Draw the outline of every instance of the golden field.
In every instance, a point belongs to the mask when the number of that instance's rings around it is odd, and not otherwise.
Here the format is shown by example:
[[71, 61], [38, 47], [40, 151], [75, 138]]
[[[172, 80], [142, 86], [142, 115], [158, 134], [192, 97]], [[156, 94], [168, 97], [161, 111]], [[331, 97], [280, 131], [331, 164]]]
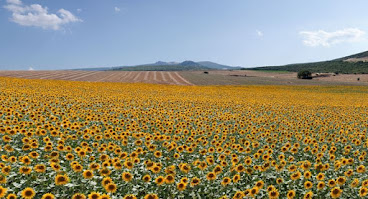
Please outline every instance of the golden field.
[[84, 199], [183, 198], [352, 198], [368, 197], [368, 165], [365, 158], [367, 154], [368, 102], [368, 87], [326, 86], [185, 86], [61, 81], [53, 80], [31, 80], [8, 78], [0, 78], [0, 122], [0, 155], [0, 198], [41, 198], [45, 199], [60, 198]]

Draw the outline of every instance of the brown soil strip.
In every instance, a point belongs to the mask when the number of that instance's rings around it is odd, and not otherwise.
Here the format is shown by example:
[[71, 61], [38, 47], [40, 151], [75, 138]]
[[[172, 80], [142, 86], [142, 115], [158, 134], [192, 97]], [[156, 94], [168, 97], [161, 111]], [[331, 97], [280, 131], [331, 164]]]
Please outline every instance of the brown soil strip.
[[185, 79], [180, 75], [176, 72], [173, 73], [183, 82], [189, 85], [195, 85]]
[[172, 76], [171, 72], [167, 72], [167, 73], [169, 77], [172, 81], [169, 81], [170, 85], [173, 81], [174, 83], [175, 84], [180, 85], [184, 85], [181, 83], [176, 79]]

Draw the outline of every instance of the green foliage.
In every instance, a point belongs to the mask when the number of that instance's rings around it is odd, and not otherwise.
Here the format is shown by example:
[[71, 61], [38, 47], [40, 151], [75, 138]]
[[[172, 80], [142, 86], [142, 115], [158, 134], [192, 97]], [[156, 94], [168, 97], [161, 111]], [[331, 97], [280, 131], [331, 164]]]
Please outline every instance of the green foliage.
[[298, 71], [297, 77], [300, 79], [312, 79], [312, 73], [309, 71], [300, 71], [299, 73]]

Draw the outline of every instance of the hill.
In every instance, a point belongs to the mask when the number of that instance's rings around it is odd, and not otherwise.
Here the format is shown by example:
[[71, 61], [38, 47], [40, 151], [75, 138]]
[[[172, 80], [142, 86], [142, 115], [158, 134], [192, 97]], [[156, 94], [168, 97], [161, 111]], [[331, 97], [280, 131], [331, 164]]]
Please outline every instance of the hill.
[[296, 72], [304, 70], [308, 70], [314, 73], [341, 73], [348, 74], [357, 73], [364, 74], [368, 73], [368, 51], [360, 53], [340, 58], [328, 61], [326, 61], [307, 63], [291, 64], [280, 66], [268, 66], [252, 68], [243, 68], [243, 70], [256, 70], [277, 71], [287, 71]]
[[172, 64], [168, 64], [167, 62], [157, 62], [154, 64], [140, 65], [136, 66], [122, 67], [114, 68], [111, 70], [128, 71], [179, 71], [198, 70], [211, 70], [211, 68], [203, 66], [202, 65], [192, 61], [184, 61], [184, 62]]
[[157, 62], [149, 64], [144, 64], [132, 66], [124, 66], [106, 67], [88, 68], [84, 68], [72, 69], [75, 70], [100, 71], [155, 71], [177, 71], [198, 70], [238, 70], [242, 68], [240, 67], [236, 67], [225, 65], [214, 63], [215, 62], [205, 61], [196, 62], [192, 61], [176, 62], [171, 62], [157, 61]]
[[152, 64], [148, 64], [133, 66], [129, 66], [115, 67], [111, 69], [107, 69], [109, 70], [130, 71], [180, 71], [201, 70], [211, 70], [236, 69], [240, 69], [240, 67], [233, 67], [225, 65], [218, 64], [213, 62], [205, 61], [200, 62], [188, 61], [184, 61], [180, 63], [176, 62], [167, 62], [159, 61], [157, 62]]
[[196, 62], [203, 66], [210, 68], [222, 70], [232, 70], [230, 69], [235, 70], [239, 69], [242, 67], [236, 66], [237, 67], [230, 66], [219, 64], [213, 62], [207, 61], [199, 61], [201, 62]]

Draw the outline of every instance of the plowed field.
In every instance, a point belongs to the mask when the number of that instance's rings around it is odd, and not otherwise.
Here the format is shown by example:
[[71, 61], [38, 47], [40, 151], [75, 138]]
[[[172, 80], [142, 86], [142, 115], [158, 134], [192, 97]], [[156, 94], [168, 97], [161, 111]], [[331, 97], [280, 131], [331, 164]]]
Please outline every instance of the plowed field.
[[63, 80], [82, 81], [105, 82], [136, 82], [153, 83], [160, 84], [183, 85], [194, 85], [185, 79], [177, 72], [151, 71], [0, 71], [0, 76], [7, 77], [16, 77], [30, 79], [46, 79]]

